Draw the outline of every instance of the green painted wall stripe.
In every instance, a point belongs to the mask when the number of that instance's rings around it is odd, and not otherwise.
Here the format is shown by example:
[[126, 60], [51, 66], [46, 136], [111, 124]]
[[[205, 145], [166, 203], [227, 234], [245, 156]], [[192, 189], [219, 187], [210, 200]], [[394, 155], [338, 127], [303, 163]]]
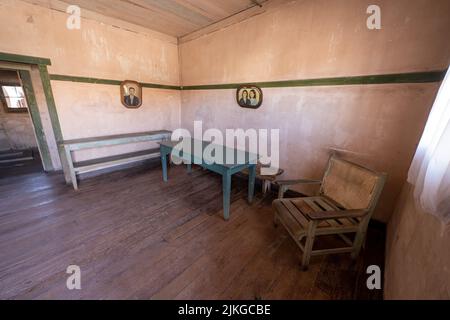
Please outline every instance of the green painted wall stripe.
[[18, 63], [35, 64], [47, 65], [51, 65], [51, 63], [50, 59], [38, 57], [34, 57], [22, 55], [13, 54], [0, 52], [0, 60], [3, 61], [14, 62]]
[[19, 72], [27, 102], [28, 107], [33, 123], [34, 130], [35, 132], [40, 153], [43, 163], [45, 171], [53, 171], [54, 168], [52, 163], [50, 154], [46, 138], [40, 116], [32, 83], [30, 72], [23, 70], [19, 70]]
[[166, 85], [159, 84], [145, 83], [141, 83], [142, 87], [147, 88], [167, 89], [172, 90], [181, 90], [181, 88], [180, 86]]
[[[123, 82], [118, 80], [103, 79], [86, 77], [72, 76], [54, 74], [50, 75], [50, 79], [56, 81], [65, 81], [96, 84], [113, 85], [119, 85]], [[149, 83], [141, 83], [142, 87], [149, 88], [167, 89], [174, 90], [180, 90], [179, 86], [166, 85]]]
[[120, 85], [122, 81], [113, 80], [101, 79], [85, 77], [70, 76], [54, 74], [50, 74], [50, 79], [56, 81], [67, 81], [72, 82], [89, 83], [96, 84], [115, 85]]
[[[206, 90], [229, 89], [235, 89], [242, 85], [248, 84], [252, 85], [256, 85], [262, 88], [287, 87], [320, 86], [358, 85], [373, 84], [419, 83], [440, 82], [445, 77], [446, 70], [441, 71], [419, 72], [410, 73], [388, 74], [359, 76], [324, 78], [279, 81], [261, 82], [237, 83], [203, 85], [181, 86], [164, 85], [149, 83], [141, 83], [144, 88], [155, 88], [175, 90]], [[83, 77], [52, 74], [49, 79], [56, 81], [65, 81], [85, 83], [113, 85], [120, 85], [122, 81], [116, 80]]]
[[235, 89], [244, 84], [256, 85], [262, 88], [283, 87], [323, 86], [355, 85], [376, 84], [416, 83], [438, 82], [443, 80], [446, 70], [441, 71], [421, 72], [412, 73], [392, 74], [345, 77], [323, 78], [314, 79], [294, 80], [263, 82], [238, 83], [226, 84], [202, 85], [184, 86], [181, 90], [201, 90], [224, 89]]
[[[262, 82], [238, 83], [204, 85], [180, 86], [149, 83], [141, 83], [144, 88], [152, 88], [176, 90], [203, 90], [226, 89], [235, 89], [244, 84], [253, 84], [263, 88], [280, 87], [322, 86], [353, 85], [376, 84], [417, 83], [440, 82], [444, 77], [447, 70], [439, 71], [389, 74], [359, 76], [324, 78]], [[119, 85], [123, 81], [117, 80], [104, 79], [53, 74], [50, 76], [50, 80], [112, 85]], [[21, 63], [34, 64], [42, 66], [52, 65], [50, 59], [38, 57], [34, 57], [0, 52], [0, 60], [4, 61]]]

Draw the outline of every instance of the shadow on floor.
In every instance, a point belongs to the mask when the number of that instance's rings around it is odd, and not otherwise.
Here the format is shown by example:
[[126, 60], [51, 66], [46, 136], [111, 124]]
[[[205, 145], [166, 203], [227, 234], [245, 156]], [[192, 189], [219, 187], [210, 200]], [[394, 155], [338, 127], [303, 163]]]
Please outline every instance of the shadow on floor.
[[38, 150], [32, 149], [25, 150], [16, 150], [0, 151], [0, 178], [5, 177], [17, 176], [32, 173], [43, 172], [42, 162]]

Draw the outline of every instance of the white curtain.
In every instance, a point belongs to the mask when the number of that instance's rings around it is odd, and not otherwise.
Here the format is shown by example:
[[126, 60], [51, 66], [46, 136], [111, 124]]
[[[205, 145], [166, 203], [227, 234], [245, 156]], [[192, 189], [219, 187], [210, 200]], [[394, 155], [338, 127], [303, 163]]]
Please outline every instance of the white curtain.
[[415, 198], [424, 211], [434, 214], [446, 223], [450, 223], [450, 71], [447, 71], [446, 76], [441, 86], [430, 114], [425, 129], [408, 174], [408, 182], [414, 185], [414, 192]]

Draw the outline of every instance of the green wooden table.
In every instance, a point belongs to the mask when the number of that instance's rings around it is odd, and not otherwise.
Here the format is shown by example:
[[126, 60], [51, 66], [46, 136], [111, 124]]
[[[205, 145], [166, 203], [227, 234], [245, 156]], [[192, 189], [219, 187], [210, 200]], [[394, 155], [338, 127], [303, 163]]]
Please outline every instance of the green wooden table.
[[[160, 152], [162, 165], [163, 177], [164, 182], [168, 180], [167, 171], [167, 165], [168, 157], [174, 149], [178, 158], [182, 159], [187, 165], [190, 172], [193, 164], [197, 164], [206, 169], [222, 175], [223, 203], [223, 215], [225, 220], [229, 219], [231, 184], [231, 179], [232, 175], [245, 169], [249, 169], [248, 194], [248, 202], [251, 203], [253, 199], [256, 174], [256, 165], [259, 155], [244, 151], [219, 145], [214, 145], [208, 142], [190, 139], [185, 139], [181, 142], [177, 141], [164, 141], [160, 142]], [[223, 160], [219, 161], [213, 157], [204, 154], [204, 149], [212, 147], [217, 148], [216, 151], [220, 148], [223, 156]], [[233, 154], [232, 159], [226, 155]], [[179, 152], [176, 150], [184, 150]]]

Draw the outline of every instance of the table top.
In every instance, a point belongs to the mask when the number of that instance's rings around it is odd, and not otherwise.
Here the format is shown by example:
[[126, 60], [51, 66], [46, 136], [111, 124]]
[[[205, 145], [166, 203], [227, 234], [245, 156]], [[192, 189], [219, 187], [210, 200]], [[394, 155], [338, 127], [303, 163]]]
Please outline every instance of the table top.
[[191, 160], [194, 164], [198, 164], [202, 163], [222, 165], [228, 167], [250, 164], [256, 164], [259, 158], [259, 154], [252, 153], [247, 151], [212, 143], [207, 141], [198, 140], [190, 138], [185, 138], [181, 141], [163, 141], [158, 144], [174, 149], [185, 152], [179, 157], [187, 160]]

